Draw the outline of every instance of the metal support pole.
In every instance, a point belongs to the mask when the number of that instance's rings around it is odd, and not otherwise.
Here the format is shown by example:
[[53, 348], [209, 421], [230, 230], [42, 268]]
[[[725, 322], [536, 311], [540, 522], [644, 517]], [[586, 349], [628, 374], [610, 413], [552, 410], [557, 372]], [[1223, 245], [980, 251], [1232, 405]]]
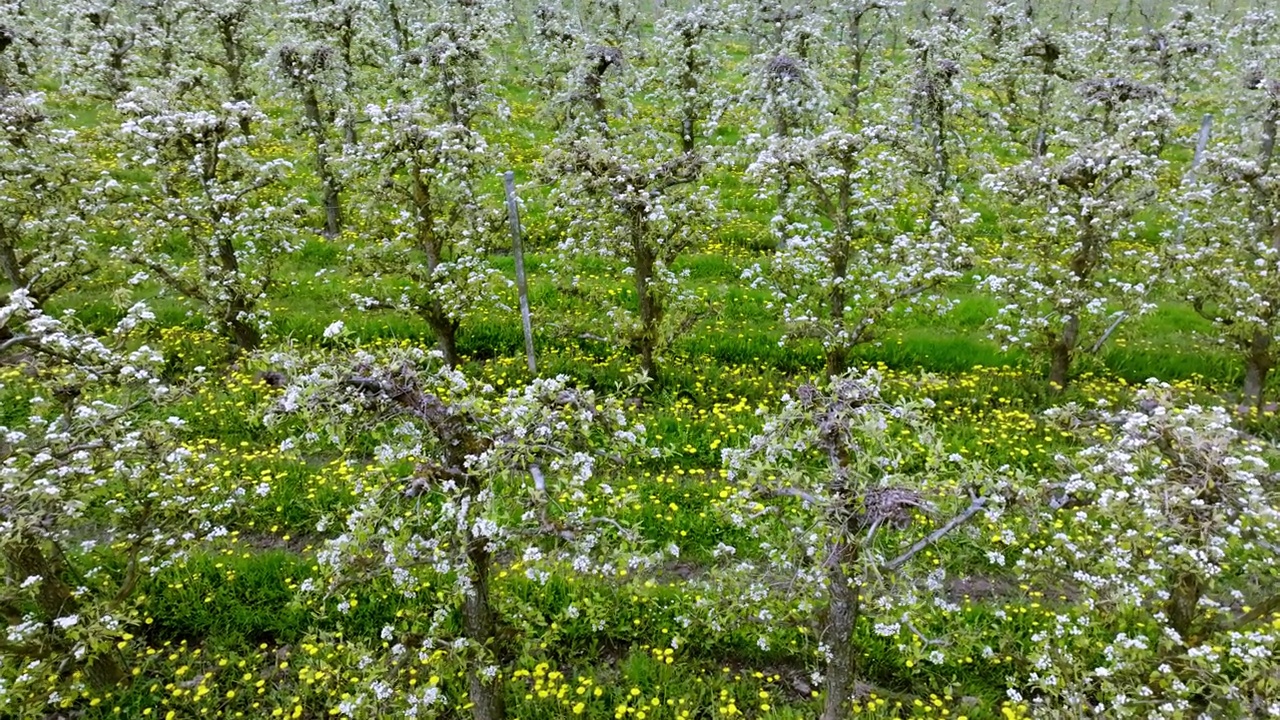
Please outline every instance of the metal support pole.
[[536, 376], [537, 372], [530, 313], [527, 282], [524, 263], [522, 235], [513, 172], [508, 170], [503, 175], [508, 213], [512, 236], [517, 288], [529, 371]]

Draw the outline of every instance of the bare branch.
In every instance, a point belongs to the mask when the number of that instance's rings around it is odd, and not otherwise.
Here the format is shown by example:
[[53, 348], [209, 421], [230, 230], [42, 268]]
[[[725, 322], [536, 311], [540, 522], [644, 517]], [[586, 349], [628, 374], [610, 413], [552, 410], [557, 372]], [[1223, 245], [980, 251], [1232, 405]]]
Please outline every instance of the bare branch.
[[915, 555], [934, 544], [946, 535], [965, 523], [985, 507], [988, 498], [976, 496], [969, 507], [927, 536], [918, 541], [904, 552], [882, 566], [882, 571], [895, 571], [912, 559]]
[[793, 497], [798, 498], [809, 504], [818, 505], [818, 500], [814, 495], [799, 489], [787, 487], [789, 488], [783, 488], [767, 489], [765, 491], [774, 496], [785, 497]]
[[1105, 331], [1098, 339], [1089, 350], [1090, 354], [1096, 354], [1103, 346], [1106, 342], [1117, 329], [1122, 322], [1129, 317], [1129, 312], [1121, 312]]

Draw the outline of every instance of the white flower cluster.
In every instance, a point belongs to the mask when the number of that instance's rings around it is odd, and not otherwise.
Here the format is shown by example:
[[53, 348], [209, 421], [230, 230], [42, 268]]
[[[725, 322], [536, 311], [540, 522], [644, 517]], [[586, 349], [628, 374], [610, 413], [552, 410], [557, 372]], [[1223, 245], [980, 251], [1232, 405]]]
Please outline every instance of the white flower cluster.
[[1059, 613], [1037, 637], [1043, 643], [1031, 658], [1038, 669], [1038, 702], [1048, 707], [1088, 707], [1120, 713], [1130, 692], [1164, 699], [1174, 708], [1191, 708], [1209, 693], [1212, 714], [1234, 715], [1244, 698], [1236, 689], [1251, 687], [1274, 669], [1273, 657], [1280, 648], [1280, 629], [1266, 613], [1251, 615], [1249, 605], [1273, 603], [1273, 597], [1244, 598], [1229, 589], [1247, 586], [1254, 578], [1273, 577], [1280, 566], [1280, 505], [1276, 501], [1270, 460], [1272, 451], [1236, 430], [1231, 410], [1181, 402], [1169, 386], [1152, 381], [1136, 397], [1136, 409], [1087, 411], [1074, 405], [1050, 412], [1050, 419], [1084, 434], [1106, 425], [1109, 438], [1062, 459], [1067, 481], [1045, 480], [1047, 492], [1065, 495], [1037, 520], [1061, 528], [1044, 548], [1025, 549], [1014, 565], [1026, 582], [1045, 582], [1050, 577], [1072, 576], [1082, 605], [1111, 613], [1140, 613], [1147, 621], [1145, 634], [1120, 634], [1102, 650], [1105, 664], [1093, 664], [1094, 653], [1074, 640], [1091, 621], [1091, 616]]

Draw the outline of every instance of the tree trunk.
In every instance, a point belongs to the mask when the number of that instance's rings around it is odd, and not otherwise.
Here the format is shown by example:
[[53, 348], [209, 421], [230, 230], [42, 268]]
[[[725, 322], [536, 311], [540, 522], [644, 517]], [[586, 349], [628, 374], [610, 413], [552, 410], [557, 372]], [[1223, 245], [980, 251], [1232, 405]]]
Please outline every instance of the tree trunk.
[[443, 355], [445, 364], [452, 369], [459, 365], [459, 358], [456, 341], [459, 324], [457, 320], [450, 318], [437, 299], [432, 298], [427, 300], [425, 304], [419, 307], [419, 314], [428, 322], [435, 336], [438, 348]]
[[409, 46], [408, 37], [408, 32], [401, 18], [400, 10], [395, 0], [390, 0], [383, 5], [392, 29], [392, 38], [397, 54], [404, 55], [407, 51]]
[[[234, 287], [239, 281], [236, 279], [240, 270], [238, 255], [229, 235], [220, 232], [214, 239], [218, 252], [219, 268], [224, 279], [229, 278], [233, 287], [231, 296], [223, 312], [223, 318], [231, 335], [234, 347], [230, 353], [233, 357], [241, 351], [252, 352], [260, 345], [261, 335], [258, 329], [242, 318], [252, 309], [254, 304], [251, 298], [246, 297], [244, 292]], [[220, 214], [214, 214], [215, 221], [220, 220]]]
[[1048, 379], [1051, 391], [1055, 392], [1062, 392], [1067, 387], [1071, 360], [1071, 350], [1064, 342], [1056, 342], [1051, 349], [1051, 365]]
[[1265, 400], [1265, 384], [1273, 363], [1270, 352], [1271, 338], [1260, 332], [1256, 332], [1245, 359], [1245, 373], [1242, 402], [1240, 408], [1243, 412], [1254, 408], [1261, 414]]
[[[245, 87], [244, 70], [246, 60], [238, 34], [241, 29], [240, 22], [235, 15], [216, 17], [218, 33], [223, 50], [222, 66], [227, 75], [231, 99], [236, 102], [247, 102], [250, 96]], [[242, 133], [247, 136], [251, 134], [252, 124], [247, 116], [241, 118], [239, 123]]]
[[324, 182], [324, 192], [323, 199], [326, 214], [325, 229], [325, 236], [330, 239], [335, 238], [341, 232], [342, 220], [339, 190], [335, 179], [327, 168], [327, 159], [320, 159], [325, 164], [321, 174]]
[[[489, 583], [492, 558], [487, 548], [488, 539], [481, 536], [472, 536], [469, 541], [468, 556], [470, 567], [472, 588], [464, 600], [463, 619], [467, 639], [471, 642], [484, 647], [490, 652], [494, 651], [496, 629], [493, 611], [490, 602], [490, 590]], [[505, 716], [505, 706], [500, 675], [486, 679], [476, 657], [472, 656], [468, 663], [469, 700], [472, 704], [472, 715], [475, 720], [502, 720]]]
[[[842, 222], [834, 237], [829, 259], [832, 282], [828, 297], [828, 315], [834, 337], [829, 340], [826, 352], [826, 372], [829, 377], [834, 377], [843, 373], [848, 369], [848, 346], [850, 339], [844, 336], [845, 305], [847, 300], [845, 282], [848, 272], [849, 248], [848, 233]], [[842, 184], [841, 191], [842, 200], [846, 198], [846, 187]], [[842, 203], [841, 212], [845, 208]], [[841, 218], [848, 217], [842, 214]]]
[[641, 356], [641, 366], [650, 377], [656, 380], [658, 371], [655, 356], [660, 324], [662, 317], [662, 307], [652, 288], [656, 259], [653, 250], [644, 242], [639, 224], [643, 220], [633, 220], [634, 281], [639, 307], [641, 326], [640, 334], [635, 338], [636, 348]]
[[696, 144], [698, 112], [693, 105], [693, 99], [698, 93], [697, 71], [696, 62], [691, 60], [687, 62], [681, 77], [681, 88], [685, 99], [682, 108], [682, 128], [681, 147], [683, 152], [687, 154], [694, 151]]
[[[342, 50], [344, 92], [350, 97], [354, 97], [356, 92], [354, 73], [355, 64], [353, 46], [354, 40], [350, 17], [343, 28], [340, 46]], [[351, 116], [343, 127], [343, 133], [345, 146], [348, 150], [357, 145], [359, 140], [355, 124], [355, 117]]]
[[[777, 213], [786, 217], [792, 189], [791, 185], [792, 163], [784, 163], [779, 181], [778, 192], [776, 197]], [[790, 126], [786, 115], [780, 112], [774, 119], [774, 126], [773, 131], [775, 136], [783, 138], [790, 136]], [[778, 250], [784, 249], [786, 238], [779, 238]]]
[[1165, 606], [1165, 612], [1168, 618], [1169, 626], [1177, 632], [1185, 642], [1191, 635], [1195, 620], [1199, 616], [1198, 603], [1202, 593], [1202, 586], [1200, 580], [1195, 574], [1187, 572], [1181, 572], [1177, 576]]
[[832, 345], [825, 350], [825, 370], [828, 377], [832, 378], [842, 374], [848, 369], [848, 354], [846, 348], [841, 345]]
[[[30, 534], [23, 534], [17, 542], [6, 548], [5, 555], [11, 576], [23, 579], [33, 576], [40, 576], [39, 591], [36, 600], [41, 612], [51, 620], [57, 618], [77, 614], [80, 605], [63, 578], [66, 568], [59, 559], [49, 557], [42, 548], [40, 539]], [[84, 667], [86, 676], [91, 684], [99, 688], [109, 688], [120, 684], [126, 677], [125, 671], [112, 652], [94, 657]]]
[[1069, 315], [1064, 323], [1062, 336], [1051, 339], [1051, 362], [1049, 376], [1050, 389], [1054, 392], [1060, 392], [1066, 389], [1069, 381], [1069, 376], [1072, 359], [1079, 332], [1079, 320], [1077, 315]]
[[[416, 228], [418, 248], [426, 257], [428, 287], [434, 287], [434, 273], [443, 260], [443, 244], [435, 231], [431, 187], [424, 179], [423, 169], [415, 163], [410, 187], [417, 216]], [[432, 328], [447, 366], [455, 367], [460, 363], [456, 347], [456, 337], [460, 324], [456, 319], [450, 317], [439, 299], [433, 291], [418, 308], [420, 314]]]
[[228, 323], [234, 346], [233, 355], [239, 352], [251, 352], [257, 349], [261, 343], [261, 333], [252, 324], [237, 318], [232, 318]]
[[1068, 376], [1071, 360], [1071, 349], [1061, 342], [1056, 342], [1051, 349], [1051, 362], [1048, 380], [1052, 391], [1059, 392], [1065, 390], [1068, 382]]
[[853, 18], [848, 28], [849, 41], [848, 45], [852, 52], [850, 65], [852, 76], [849, 87], [844, 99], [844, 103], [850, 118], [857, 118], [859, 109], [862, 90], [861, 83], [863, 76], [863, 67], [870, 45], [871, 40], [864, 40], [863, 36], [862, 25], [863, 16], [868, 10], [858, 12]]
[[26, 288], [30, 283], [24, 271], [22, 260], [18, 256], [16, 246], [17, 239], [10, 236], [9, 229], [0, 223], [0, 276], [10, 284], [13, 289]]
[[457, 321], [445, 318], [444, 322], [435, 324], [434, 329], [437, 339], [437, 344], [443, 355], [445, 364], [451, 368], [458, 367], [459, 361], [456, 340], [458, 325]]
[[[1271, 336], [1256, 330], [1246, 354], [1245, 364], [1246, 368], [1241, 411], [1253, 407], [1261, 414], [1264, 405], [1266, 380], [1273, 363], [1271, 348]], [[1280, 249], [1280, 222], [1276, 222], [1276, 214], [1269, 210], [1270, 205], [1263, 184], [1254, 183], [1255, 200], [1251, 215], [1261, 230], [1261, 240], [1269, 242], [1272, 249]], [[1273, 100], [1267, 108], [1262, 124], [1259, 165], [1264, 173], [1269, 171], [1275, 154], [1278, 127], [1280, 123], [1280, 100]]]
[[326, 218], [324, 235], [331, 239], [337, 236], [341, 230], [342, 220], [340, 202], [340, 193], [337, 180], [333, 173], [327, 158], [327, 146], [325, 122], [320, 110], [319, 101], [314, 89], [309, 87], [304, 92], [304, 112], [315, 142], [314, 161], [323, 186], [323, 201], [325, 206]]
[[851, 704], [855, 688], [857, 668], [857, 649], [853, 637], [859, 615], [859, 588], [854, 579], [848, 576], [846, 568], [853, 566], [858, 556], [858, 547], [841, 544], [837, 546], [835, 562], [827, 574], [830, 584], [830, 605], [822, 639], [829, 655], [826, 671], [824, 709], [821, 720], [847, 720], [852, 714]]

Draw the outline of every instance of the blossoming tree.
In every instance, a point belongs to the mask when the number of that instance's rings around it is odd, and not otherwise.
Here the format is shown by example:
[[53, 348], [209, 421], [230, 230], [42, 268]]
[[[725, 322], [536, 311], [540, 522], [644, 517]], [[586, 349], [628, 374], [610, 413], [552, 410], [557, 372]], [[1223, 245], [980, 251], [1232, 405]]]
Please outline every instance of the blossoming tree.
[[48, 30], [46, 19], [33, 12], [28, 3], [17, 0], [6, 0], [0, 3], [0, 97], [16, 91], [32, 90], [35, 76], [44, 61], [44, 55]]
[[[656, 377], [659, 356], [697, 320], [696, 299], [684, 287], [674, 265], [679, 256], [705, 240], [708, 221], [714, 214], [716, 195], [701, 180], [712, 159], [705, 136], [715, 128], [706, 115], [716, 103], [697, 96], [716, 92], [708, 73], [715, 65], [706, 39], [715, 29], [713, 14], [696, 12], [663, 24], [662, 47], [671, 48], [656, 59], [653, 72], [648, 72], [614, 46], [592, 45], [583, 49], [578, 70], [571, 76], [566, 101], [570, 109], [567, 122], [543, 169], [559, 181], [552, 195], [555, 215], [562, 227], [562, 239], [557, 248], [560, 275], [578, 286], [572, 267], [577, 257], [604, 257], [631, 279], [635, 307], [616, 304], [614, 296], [598, 298], [614, 306], [607, 311], [614, 337], [637, 352], [642, 370]], [[654, 102], [653, 119], [636, 111], [635, 99], [642, 97]]]
[[356, 172], [369, 181], [372, 187], [393, 190], [394, 213], [385, 213], [387, 198], [370, 194], [370, 214], [382, 238], [371, 238], [351, 249], [358, 265], [379, 274], [388, 274], [401, 285], [400, 292], [388, 292], [384, 298], [358, 294], [353, 301], [362, 306], [395, 308], [415, 313], [428, 322], [448, 366], [458, 364], [457, 335], [463, 321], [480, 310], [505, 306], [501, 291], [510, 283], [489, 264], [486, 249], [487, 226], [476, 187], [485, 172], [494, 168], [485, 140], [475, 131], [440, 118], [432, 108], [417, 100], [367, 108], [371, 124], [349, 161]]
[[[46, 110], [44, 94], [38, 93], [0, 94], [0, 201], [5, 209], [0, 212], [0, 302], [5, 302], [12, 291], [23, 290], [27, 301], [41, 308], [48, 299], [94, 270], [93, 249], [88, 237], [90, 220], [104, 208], [103, 192], [111, 180], [87, 176], [76, 149], [77, 133], [58, 129]], [[0, 328], [0, 340], [4, 339], [6, 331]]]
[[449, 3], [433, 9], [415, 22], [420, 30], [405, 41], [405, 50], [398, 60], [395, 79], [402, 95], [413, 98], [434, 109], [442, 120], [473, 130], [481, 130], [480, 122], [506, 116], [506, 106], [499, 92], [500, 76], [492, 71], [500, 62], [498, 51], [513, 23], [506, 6], [496, 0], [477, 0], [473, 2]]
[[811, 219], [796, 219], [781, 229], [786, 234], [767, 271], [757, 264], [743, 275], [756, 286], [770, 287], [781, 306], [788, 338], [817, 337], [825, 349], [827, 374], [835, 376], [847, 369], [849, 350], [874, 339], [881, 326], [895, 315], [918, 309], [945, 309], [948, 305], [937, 292], [944, 283], [955, 278], [970, 261], [972, 250], [938, 222], [921, 232], [905, 232], [895, 223], [896, 197], [906, 185], [892, 142], [895, 134], [886, 126], [872, 126], [853, 132], [833, 127], [812, 138], [774, 145], [753, 164], [752, 173], [759, 177], [775, 170], [800, 177], [803, 186], [787, 196], [793, 208], [803, 207]]
[[109, 0], [73, 0], [57, 6], [56, 25], [60, 26], [57, 45], [61, 52], [51, 56], [69, 87], [77, 91], [113, 101], [133, 89], [142, 72], [145, 59], [141, 51], [145, 32], [138, 22], [136, 9], [131, 4]]
[[[315, 41], [308, 43], [284, 43], [274, 53], [278, 80], [300, 103], [302, 110], [301, 125], [311, 144], [314, 170], [321, 184], [325, 215], [324, 232], [327, 237], [334, 238], [341, 232], [343, 221], [341, 180], [334, 166], [334, 154], [331, 139], [345, 88], [341, 81], [344, 68], [338, 52], [327, 43]], [[350, 124], [354, 119], [346, 116], [343, 121]]]
[[1074, 358], [1099, 351], [1126, 318], [1151, 309], [1149, 294], [1153, 281], [1162, 274], [1162, 255], [1138, 243], [1145, 226], [1139, 214], [1159, 199], [1159, 180], [1168, 163], [1160, 156], [1175, 121], [1164, 94], [1158, 89], [1123, 78], [1098, 78], [1079, 85], [1080, 111], [1070, 111], [1061, 117], [1058, 128], [1048, 136], [1046, 153], [984, 177], [986, 189], [1013, 202], [1015, 211], [1007, 214], [1001, 247], [981, 285], [1004, 301], [992, 324], [993, 334], [1009, 346], [1021, 346], [1048, 356], [1050, 386], [1061, 389], [1068, 383]]
[[235, 102], [249, 102], [256, 95], [252, 84], [255, 66], [266, 53], [261, 46], [261, 30], [264, 19], [259, 5], [249, 0], [219, 0], [207, 5], [196, 19], [197, 27], [193, 34], [194, 53], [205, 66], [216, 69], [225, 80], [225, 98]]
[[[835, 377], [822, 386], [806, 385], [787, 395], [745, 447], [722, 451], [730, 482], [738, 486], [721, 509], [733, 525], [747, 530], [763, 551], [758, 561], [745, 560], [715, 573], [716, 594], [728, 603], [744, 602], [761, 627], [763, 644], [774, 624], [795, 619], [806, 624], [825, 606], [817, 631], [822, 668], [817, 674], [825, 688], [823, 720], [848, 718], [854, 698], [860, 650], [854, 634], [862, 617], [910, 624], [912, 611], [922, 602], [914, 589], [910, 560], [982, 512], [992, 521], [1001, 513], [1003, 482], [958, 456], [947, 454], [923, 414], [929, 403], [891, 402], [880, 395], [880, 377], [873, 372]], [[970, 504], [926, 534], [916, 537], [903, 531], [921, 516], [936, 516], [960, 487], [970, 490]], [[758, 606], [771, 597], [783, 600], [772, 610]]]
[[[144, 269], [135, 282], [152, 275], [167, 289], [197, 306], [212, 328], [229, 338], [235, 350], [252, 351], [258, 346], [269, 317], [263, 301], [274, 280], [279, 257], [299, 247], [295, 226], [301, 214], [303, 200], [282, 193], [281, 180], [292, 165], [285, 159], [260, 159], [256, 153], [260, 137], [243, 133], [246, 119], [256, 128], [264, 127], [267, 119], [248, 103], [228, 103], [211, 110], [178, 109], [167, 96], [157, 93], [136, 93], [120, 105], [128, 117], [121, 130], [132, 145], [120, 159], [123, 166], [147, 168], [154, 174], [149, 182], [132, 185], [134, 199], [120, 225], [131, 237], [128, 260]], [[174, 238], [188, 246], [190, 254], [181, 259], [162, 250]]]
[[[944, 310], [950, 305], [938, 291], [970, 265], [973, 250], [955, 233], [958, 225], [972, 221], [951, 189], [955, 172], [949, 153], [954, 132], [953, 76], [938, 68], [952, 65], [928, 54], [940, 40], [917, 48], [916, 71], [900, 79], [909, 91], [889, 112], [874, 113], [842, 94], [833, 100], [822, 87], [819, 73], [787, 56], [775, 57], [764, 71], [775, 78], [763, 84], [778, 114], [771, 135], [748, 169], [748, 176], [761, 187], [780, 186], [778, 214], [773, 221], [781, 242], [767, 264], [757, 264], [743, 274], [754, 286], [768, 288], [781, 309], [787, 332], [783, 339], [818, 338], [824, 349], [827, 374], [834, 377], [847, 369], [850, 350], [875, 339], [882, 326], [896, 316], [919, 310]], [[923, 119], [919, 133], [902, 130], [910, 113]], [[926, 207], [904, 206], [902, 199], [914, 190], [913, 196], [924, 198]], [[904, 227], [899, 220], [904, 213], [921, 216], [912, 227]], [[860, 85], [859, 95], [870, 89]]]
[[139, 591], [154, 574], [196, 548], [227, 532], [221, 525], [243, 493], [208, 482], [218, 474], [213, 460], [182, 445], [181, 420], [165, 413], [170, 402], [184, 392], [161, 381], [162, 354], [128, 335], [153, 317], [143, 304], [133, 306], [108, 338], [94, 336], [69, 323], [43, 314], [21, 289], [0, 306], [0, 324], [9, 338], [0, 342], [0, 364], [18, 366], [0, 376], [0, 398], [9, 416], [24, 416], [0, 427], [0, 560], [6, 568], [0, 590], [0, 613], [6, 630], [0, 638], [0, 713], [24, 716], [24, 709], [43, 707], [46, 715], [62, 712], [83, 692], [107, 690], [128, 679], [129, 659], [143, 614]]
[[[413, 651], [425, 656], [440, 652], [462, 663], [467, 675], [466, 702], [476, 720], [497, 720], [506, 716], [502, 685], [508, 648], [501, 642], [503, 620], [494, 605], [495, 558], [511, 554], [522, 558], [527, 578], [544, 583], [553, 571], [610, 578], [655, 563], [659, 556], [643, 553], [636, 533], [594, 509], [627, 500], [627, 493], [593, 477], [598, 464], [652, 454], [645, 447], [645, 428], [629, 420], [620, 401], [573, 388], [561, 377], [537, 380], [525, 387], [499, 392], [443, 365], [439, 354], [413, 350], [382, 356], [359, 351], [332, 358], [297, 358], [283, 361], [297, 377], [285, 390], [274, 420], [298, 414], [313, 431], [298, 438], [299, 448], [341, 443], [349, 433], [370, 430], [380, 439], [367, 480], [373, 487], [343, 519], [340, 534], [327, 540], [317, 556], [323, 582], [302, 588], [337, 599], [340, 612], [351, 608], [340, 599], [349, 584], [388, 581], [395, 591], [412, 598], [429, 585], [435, 592], [438, 608], [421, 622]], [[387, 712], [420, 712], [447, 699], [433, 683], [399, 696], [375, 690], [350, 702]], [[378, 670], [378, 688], [394, 682], [406, 667], [392, 655]]]
[[[1243, 716], [1267, 707], [1275, 692], [1274, 657], [1280, 649], [1280, 629], [1271, 616], [1280, 609], [1280, 505], [1275, 494], [1274, 449], [1237, 431], [1230, 410], [1190, 403], [1154, 380], [1138, 393], [1134, 407], [1115, 410], [1071, 405], [1049, 412], [1052, 423], [1084, 439], [1083, 449], [1058, 456], [1064, 473], [1044, 481], [1039, 491], [1052, 499], [1035, 513], [1038, 525], [1052, 528], [1044, 547], [1025, 550], [1015, 564], [1024, 583], [1042, 586], [1070, 581], [1076, 609], [1056, 613], [1038, 634], [1029, 658], [1034, 701], [1044, 714], [1089, 712], [1113, 717], [1190, 716]], [[1136, 618], [1121, 631], [1083, 630], [1121, 618]], [[1096, 644], [1100, 631], [1114, 637], [1101, 648]]]
[[1190, 210], [1184, 242], [1178, 248], [1178, 281], [1195, 309], [1213, 324], [1219, 337], [1242, 352], [1245, 370], [1241, 406], [1263, 409], [1267, 379], [1277, 360], [1276, 343], [1280, 336], [1280, 318], [1276, 312], [1280, 297], [1277, 270], [1280, 259], [1280, 164], [1277, 160], [1276, 138], [1280, 120], [1280, 79], [1255, 78], [1250, 80], [1252, 95], [1258, 96], [1254, 111], [1244, 116], [1254, 121], [1242, 123], [1243, 133], [1229, 126], [1219, 130], [1224, 139], [1206, 154], [1206, 168], [1188, 187], [1184, 206]]

